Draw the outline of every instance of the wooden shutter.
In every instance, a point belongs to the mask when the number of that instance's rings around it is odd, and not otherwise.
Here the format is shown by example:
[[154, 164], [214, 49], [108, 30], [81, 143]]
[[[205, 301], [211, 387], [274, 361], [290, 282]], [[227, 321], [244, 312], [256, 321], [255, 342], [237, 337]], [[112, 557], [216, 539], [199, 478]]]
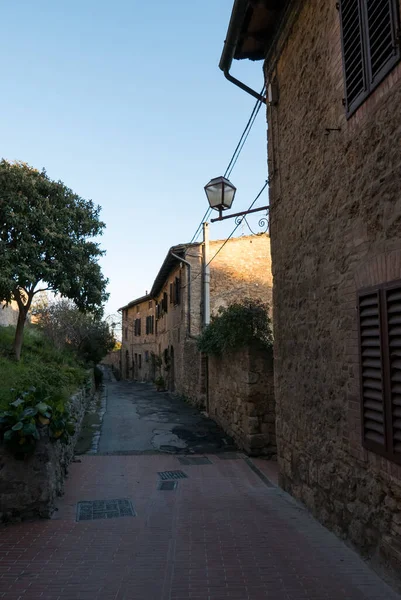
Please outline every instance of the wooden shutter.
[[389, 391], [389, 416], [388, 421], [391, 428], [390, 443], [390, 451], [400, 459], [401, 457], [401, 286], [386, 290], [387, 328], [388, 333], [389, 379], [388, 385]]
[[399, 47], [396, 36], [397, 36], [396, 26], [397, 20], [397, 9], [393, 0], [365, 0], [366, 4], [367, 34], [367, 40], [370, 68], [370, 79], [373, 84], [385, 74], [399, 56]]
[[386, 433], [384, 389], [382, 351], [382, 333], [380, 309], [380, 299], [379, 290], [359, 295], [359, 323], [361, 366], [361, 403], [363, 440], [365, 447], [377, 452], [382, 453], [386, 451]]
[[363, 29], [363, 24], [360, 0], [342, 0], [340, 5], [343, 57], [347, 109], [348, 113], [364, 94], [366, 90], [366, 78], [364, 52]]

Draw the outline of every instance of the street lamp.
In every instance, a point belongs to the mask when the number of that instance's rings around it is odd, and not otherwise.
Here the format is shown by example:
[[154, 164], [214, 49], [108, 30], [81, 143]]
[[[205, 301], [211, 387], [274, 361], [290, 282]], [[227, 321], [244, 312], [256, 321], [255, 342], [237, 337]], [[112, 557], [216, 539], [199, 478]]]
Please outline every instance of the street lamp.
[[236, 191], [235, 186], [226, 178], [222, 176], [211, 179], [204, 189], [207, 196], [210, 208], [219, 212], [218, 220], [222, 219], [222, 213], [223, 211], [231, 208]]

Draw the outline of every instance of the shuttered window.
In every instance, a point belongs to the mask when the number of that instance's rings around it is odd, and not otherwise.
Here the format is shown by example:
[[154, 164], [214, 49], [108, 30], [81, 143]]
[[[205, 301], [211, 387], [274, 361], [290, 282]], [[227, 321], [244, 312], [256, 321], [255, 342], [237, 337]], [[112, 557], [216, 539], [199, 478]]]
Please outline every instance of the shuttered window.
[[400, 58], [398, 0], [341, 0], [340, 7], [344, 70], [347, 114], [350, 115], [365, 99], [388, 73]]
[[401, 284], [398, 288], [394, 288], [386, 291], [387, 333], [388, 331], [389, 357], [389, 371], [388, 375], [389, 383], [389, 401], [391, 416], [389, 425], [392, 429], [391, 433], [392, 445], [392, 452], [401, 458]]
[[401, 282], [385, 285], [359, 295], [359, 328], [361, 379], [361, 407], [363, 443], [365, 447], [394, 461], [401, 463]]

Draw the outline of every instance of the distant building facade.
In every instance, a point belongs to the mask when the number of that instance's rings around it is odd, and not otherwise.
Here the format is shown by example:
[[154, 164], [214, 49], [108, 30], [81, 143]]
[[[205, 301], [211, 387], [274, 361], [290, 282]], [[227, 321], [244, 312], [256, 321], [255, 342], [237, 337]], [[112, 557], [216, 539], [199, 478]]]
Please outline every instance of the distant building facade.
[[10, 304], [0, 303], [0, 326], [7, 326], [11, 325], [15, 326], [17, 324], [18, 316], [19, 312], [17, 303], [13, 300]]
[[[202, 330], [203, 314], [203, 282], [202, 277], [203, 243], [177, 245], [170, 249], [148, 294], [131, 302], [119, 309], [122, 314], [122, 337], [121, 360], [122, 378], [143, 381], [153, 381], [162, 376], [166, 388], [187, 397], [193, 404], [206, 405], [206, 395], [205, 362], [197, 348], [196, 340]], [[230, 239], [217, 254], [217, 250], [222, 247], [223, 241], [210, 241], [210, 257], [216, 255], [210, 264], [210, 302], [211, 314], [216, 314], [219, 309], [246, 297], [261, 300], [270, 304], [272, 297], [272, 284], [270, 250], [270, 238], [265, 234]]]

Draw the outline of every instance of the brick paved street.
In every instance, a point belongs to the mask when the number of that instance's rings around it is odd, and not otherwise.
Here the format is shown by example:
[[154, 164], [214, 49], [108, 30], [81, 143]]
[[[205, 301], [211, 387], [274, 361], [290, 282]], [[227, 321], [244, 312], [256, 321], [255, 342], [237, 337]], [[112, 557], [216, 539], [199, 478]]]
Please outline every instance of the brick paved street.
[[[320, 525], [278, 488], [258, 476], [240, 454], [206, 454], [211, 464], [182, 464], [182, 455], [155, 453], [128, 455], [85, 455], [71, 465], [64, 496], [60, 499], [53, 519], [3, 526], [0, 530], [0, 598], [7, 600], [101, 600], [260, 600], [401, 600], [356, 555]], [[137, 515], [114, 518], [96, 518], [77, 522], [77, 502], [129, 499]], [[159, 490], [160, 472], [182, 470], [188, 478], [178, 480], [175, 490]], [[110, 384], [108, 411], [112, 410], [113, 384]], [[263, 472], [274, 479], [274, 467], [267, 468]], [[113, 517], [113, 502], [107, 508]]]

